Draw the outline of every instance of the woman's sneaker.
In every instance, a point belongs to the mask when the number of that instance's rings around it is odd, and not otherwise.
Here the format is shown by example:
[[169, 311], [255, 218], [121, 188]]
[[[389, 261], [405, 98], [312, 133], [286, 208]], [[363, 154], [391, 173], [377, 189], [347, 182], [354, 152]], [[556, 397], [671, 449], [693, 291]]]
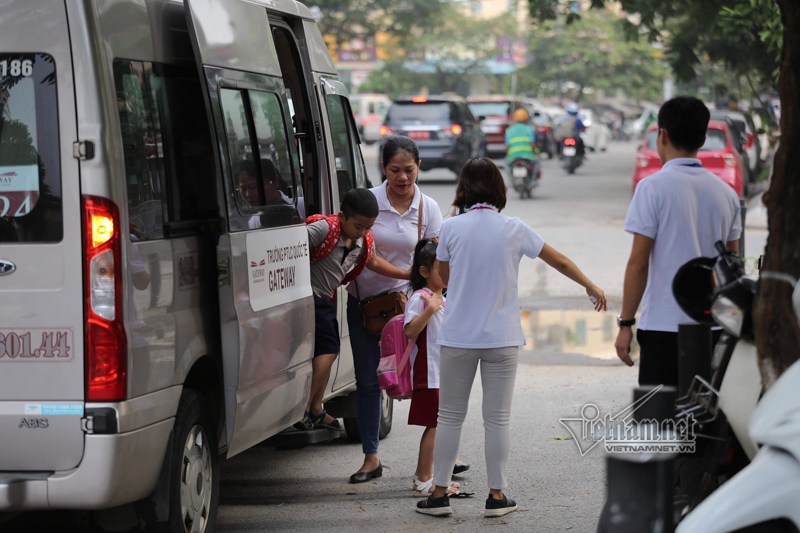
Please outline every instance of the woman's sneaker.
[[517, 506], [515, 501], [508, 498], [504, 495], [502, 500], [494, 499], [491, 494], [490, 494], [486, 502], [484, 517], [498, 517], [517, 510]]
[[439, 498], [434, 498], [432, 495], [427, 498], [417, 502], [417, 512], [433, 516], [447, 516], [452, 514], [453, 512], [449, 502], [449, 497], [445, 495]]

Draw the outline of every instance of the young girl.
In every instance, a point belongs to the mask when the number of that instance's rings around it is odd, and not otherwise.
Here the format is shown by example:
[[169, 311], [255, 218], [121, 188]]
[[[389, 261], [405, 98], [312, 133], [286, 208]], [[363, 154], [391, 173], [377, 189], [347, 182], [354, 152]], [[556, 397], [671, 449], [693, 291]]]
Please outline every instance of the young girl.
[[[436, 433], [439, 397], [439, 349], [436, 342], [443, 315], [445, 300], [441, 292], [446, 286], [439, 275], [436, 257], [437, 243], [429, 239], [422, 239], [416, 245], [410, 277], [410, 285], [415, 292], [408, 300], [405, 311], [404, 333], [409, 340], [417, 339], [411, 354], [413, 391], [408, 423], [425, 427], [421, 440], [416, 471], [414, 478], [414, 496], [428, 496], [432, 490], [434, 441]], [[453, 483], [450, 492], [454, 493], [458, 484]]]

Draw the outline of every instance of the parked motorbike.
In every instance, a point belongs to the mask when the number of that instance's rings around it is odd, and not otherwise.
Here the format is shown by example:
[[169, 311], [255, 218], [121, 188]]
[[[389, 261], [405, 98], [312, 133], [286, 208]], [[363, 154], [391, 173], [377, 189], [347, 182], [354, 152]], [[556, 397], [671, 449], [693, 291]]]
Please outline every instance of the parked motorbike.
[[562, 165], [568, 174], [574, 174], [575, 170], [583, 164], [583, 156], [578, 154], [578, 144], [576, 138], [573, 137], [564, 139], [561, 153], [562, 155]]
[[520, 199], [531, 198], [533, 190], [539, 185], [539, 181], [541, 177], [541, 171], [540, 166], [536, 160], [516, 159], [511, 164], [512, 185], [514, 189], [519, 195]]
[[[749, 434], [753, 441], [762, 445], [751, 463], [707, 498], [680, 523], [676, 533], [689, 533], [701, 531], [705, 533], [727, 533], [740, 531], [774, 533], [800, 531], [800, 508], [797, 504], [797, 495], [800, 491], [800, 362], [795, 362], [763, 396], [749, 424]], [[796, 316], [800, 310], [795, 306]]]
[[755, 293], [756, 279], [745, 276], [743, 263], [736, 254], [727, 250], [723, 241], [714, 244], [719, 254], [716, 258], [701, 257], [689, 261], [678, 271], [673, 282], [673, 293], [680, 307], [692, 318], [698, 322], [722, 327], [723, 332], [713, 351], [710, 382], [696, 375], [687, 394], [676, 401], [676, 422], [691, 416], [697, 423], [695, 453], [678, 457], [675, 469], [673, 499], [674, 519], [676, 524], [722, 484], [743, 469], [756, 454], [757, 448], [747, 432], [747, 426], [762, 393], [762, 388], [753, 336], [752, 319], [752, 304]]

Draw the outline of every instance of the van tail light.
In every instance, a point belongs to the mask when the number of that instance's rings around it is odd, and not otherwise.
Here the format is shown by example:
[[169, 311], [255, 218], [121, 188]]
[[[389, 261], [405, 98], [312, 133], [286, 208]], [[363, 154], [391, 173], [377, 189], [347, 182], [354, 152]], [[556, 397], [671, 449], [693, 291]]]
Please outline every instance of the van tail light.
[[125, 398], [126, 385], [127, 347], [122, 318], [121, 291], [121, 245], [118, 207], [106, 198], [83, 195], [83, 228], [85, 312], [86, 316], [85, 368], [86, 378], [86, 401], [119, 401]]
[[384, 136], [389, 135], [394, 133], [394, 128], [389, 127], [385, 125], [381, 125], [379, 129], [380, 136]]
[[734, 155], [732, 154], [723, 154], [722, 158], [726, 166], [730, 167], [734, 167], [736, 164], [736, 159]]

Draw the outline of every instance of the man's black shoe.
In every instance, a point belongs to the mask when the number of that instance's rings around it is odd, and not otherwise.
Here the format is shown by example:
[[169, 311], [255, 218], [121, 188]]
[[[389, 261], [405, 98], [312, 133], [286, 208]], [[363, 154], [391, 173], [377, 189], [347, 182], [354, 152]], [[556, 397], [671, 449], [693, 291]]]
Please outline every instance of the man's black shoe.
[[367, 472], [359, 472], [354, 474], [350, 476], [349, 481], [354, 484], [367, 482], [372, 479], [382, 477], [382, 463], [377, 468], [371, 471]]
[[504, 495], [502, 500], [494, 499], [491, 494], [490, 494], [486, 502], [484, 517], [498, 517], [517, 510], [517, 506], [515, 501], [508, 498]]
[[450, 516], [453, 512], [449, 502], [449, 498], [446, 494], [439, 498], [434, 498], [432, 495], [427, 498], [417, 502], [417, 512], [433, 516]]

